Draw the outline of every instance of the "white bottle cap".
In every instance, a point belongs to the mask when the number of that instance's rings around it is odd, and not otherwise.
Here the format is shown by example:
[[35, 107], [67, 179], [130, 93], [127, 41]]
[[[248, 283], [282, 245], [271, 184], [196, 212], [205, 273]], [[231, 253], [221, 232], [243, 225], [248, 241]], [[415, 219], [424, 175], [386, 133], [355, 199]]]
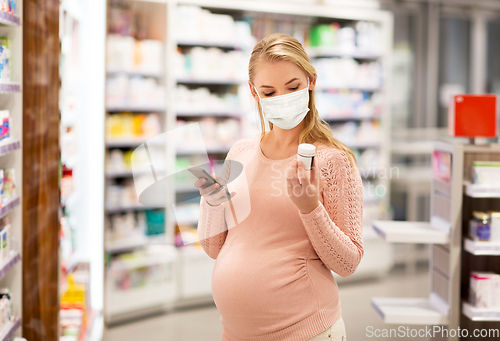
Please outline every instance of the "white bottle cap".
[[299, 145], [298, 150], [298, 154], [302, 156], [310, 157], [315, 156], [316, 151], [316, 147], [314, 145], [305, 143], [303, 143]]

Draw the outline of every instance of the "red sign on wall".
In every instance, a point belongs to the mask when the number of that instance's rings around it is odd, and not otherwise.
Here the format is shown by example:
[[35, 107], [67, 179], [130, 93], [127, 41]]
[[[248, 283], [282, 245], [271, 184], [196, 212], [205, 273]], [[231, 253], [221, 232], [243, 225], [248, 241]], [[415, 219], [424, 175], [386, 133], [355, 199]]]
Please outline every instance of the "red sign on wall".
[[450, 136], [463, 137], [482, 137], [493, 138], [497, 136], [497, 95], [475, 95], [465, 94], [463, 95], [457, 95], [452, 98], [452, 102], [449, 108], [448, 116], [449, 132]]

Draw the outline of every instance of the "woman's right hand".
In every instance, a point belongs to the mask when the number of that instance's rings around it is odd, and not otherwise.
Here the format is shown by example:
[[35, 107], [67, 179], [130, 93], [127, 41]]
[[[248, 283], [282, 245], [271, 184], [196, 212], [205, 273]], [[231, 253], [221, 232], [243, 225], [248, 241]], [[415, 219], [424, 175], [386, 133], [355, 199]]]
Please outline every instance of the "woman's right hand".
[[[233, 198], [236, 194], [236, 192], [232, 192], [230, 197], [226, 187], [218, 191], [217, 190], [220, 188], [220, 185], [217, 183], [207, 187], [205, 187], [206, 179], [204, 178], [200, 178], [194, 183], [195, 187], [199, 189], [200, 195], [204, 197], [207, 202], [210, 206], [217, 206]], [[218, 192], [214, 193], [216, 191]]]

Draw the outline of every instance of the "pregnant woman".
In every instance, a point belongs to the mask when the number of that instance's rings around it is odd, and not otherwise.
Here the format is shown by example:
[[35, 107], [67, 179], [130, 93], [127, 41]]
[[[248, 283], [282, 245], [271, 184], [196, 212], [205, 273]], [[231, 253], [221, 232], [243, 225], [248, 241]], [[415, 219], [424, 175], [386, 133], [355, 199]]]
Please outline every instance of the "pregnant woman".
[[[254, 47], [249, 64], [249, 82], [250, 90], [258, 105], [263, 134], [239, 141], [230, 149], [226, 160], [225, 173], [219, 182], [226, 185], [221, 191], [218, 184], [204, 187], [205, 179], [198, 179], [195, 184], [202, 196], [198, 234], [202, 247], [211, 258], [216, 259], [212, 279], [213, 298], [220, 313], [223, 327], [222, 341], [274, 341], [347, 340], [338, 289], [332, 271], [346, 278], [354, 273], [364, 254], [362, 235], [362, 211], [363, 195], [362, 182], [354, 155], [347, 147], [332, 136], [329, 126], [320, 118], [315, 106], [314, 91], [317, 75], [303, 47], [296, 39], [283, 34], [272, 34], [261, 41]], [[312, 170], [306, 172], [302, 162], [297, 162], [297, 150], [300, 143], [314, 144], [317, 150]], [[236, 163], [244, 167], [235, 180], [228, 181], [231, 170]], [[269, 130], [265, 132], [265, 120], [269, 121]]]

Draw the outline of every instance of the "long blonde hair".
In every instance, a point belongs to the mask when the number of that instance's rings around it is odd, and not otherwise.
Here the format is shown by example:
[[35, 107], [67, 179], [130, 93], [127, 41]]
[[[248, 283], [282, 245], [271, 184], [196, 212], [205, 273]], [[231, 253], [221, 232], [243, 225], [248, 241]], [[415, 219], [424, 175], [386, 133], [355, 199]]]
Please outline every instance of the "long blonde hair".
[[[297, 39], [281, 33], [275, 33], [266, 37], [258, 43], [257, 43], [252, 52], [249, 63], [249, 79], [252, 84], [256, 70], [260, 61], [276, 62], [277, 61], [289, 61], [299, 66], [306, 74], [311, 81], [316, 75], [316, 71], [310, 62], [308, 56], [303, 47]], [[304, 118], [305, 126], [299, 137], [299, 143], [312, 143], [319, 142], [329, 146], [333, 146], [345, 152], [351, 159], [351, 164], [354, 166], [357, 162], [353, 152], [346, 145], [334, 138], [327, 122], [320, 117], [316, 108], [314, 92], [309, 89], [309, 102], [308, 106], [310, 110]], [[262, 139], [265, 135], [265, 123], [260, 102], [258, 106], [262, 133]], [[273, 124], [269, 122], [270, 129], [273, 129]]]

